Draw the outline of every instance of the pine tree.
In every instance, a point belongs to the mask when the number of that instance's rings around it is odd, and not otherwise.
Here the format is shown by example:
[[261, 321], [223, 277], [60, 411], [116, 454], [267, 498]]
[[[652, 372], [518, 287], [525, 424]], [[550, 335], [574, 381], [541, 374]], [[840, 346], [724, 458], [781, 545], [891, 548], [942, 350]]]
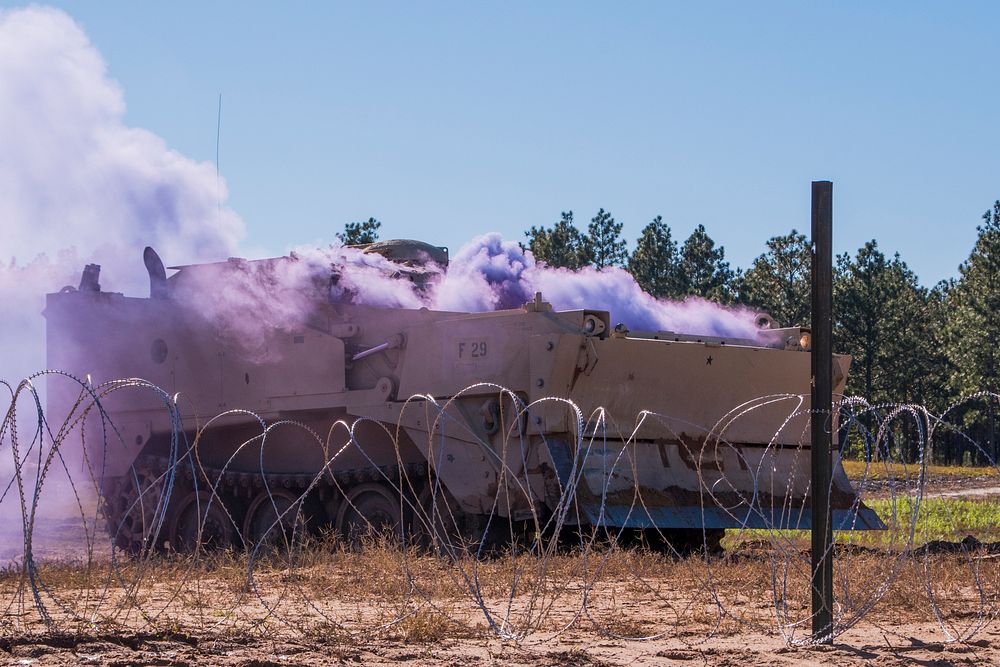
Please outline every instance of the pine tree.
[[735, 275], [728, 262], [724, 261], [725, 254], [723, 246], [716, 247], [715, 243], [708, 235], [703, 225], [698, 225], [682, 246], [680, 256], [684, 290], [685, 294], [699, 296], [722, 303], [732, 302]]
[[621, 238], [623, 224], [616, 222], [610, 213], [601, 208], [588, 226], [588, 242], [592, 264], [599, 269], [610, 266], [622, 266], [629, 260], [625, 240]]
[[[1000, 392], [1000, 362], [996, 348], [1000, 335], [1000, 200], [982, 215], [983, 224], [977, 227], [978, 237], [969, 257], [959, 268], [960, 276], [945, 296], [945, 338], [950, 365], [948, 385], [954, 398], [967, 396], [981, 390]], [[973, 452], [973, 461], [983, 463], [1000, 459], [996, 399], [965, 403], [962, 407], [963, 414], [955, 414], [955, 418], [964, 421], [969, 433], [982, 447], [988, 457], [985, 461], [980, 451]]]
[[954, 285], [954, 280], [943, 280], [926, 292], [926, 309], [922, 321], [923, 331], [918, 333], [919, 353], [914, 360], [914, 381], [912, 394], [923, 404], [937, 414], [943, 413], [947, 408], [952, 398], [947, 388], [951, 364], [947, 354], [948, 296]]
[[741, 302], [767, 312], [783, 326], [808, 325], [811, 313], [811, 246], [804, 235], [793, 229], [788, 235], [772, 237], [766, 242], [767, 251], [755, 259], [750, 269], [740, 276], [738, 288]]
[[560, 221], [550, 228], [532, 226], [524, 235], [529, 239], [528, 248], [537, 260], [549, 266], [577, 269], [588, 264], [591, 256], [588, 239], [574, 226], [573, 211], [562, 212]]
[[378, 231], [382, 223], [371, 216], [367, 221], [359, 222], [350, 222], [345, 225], [345, 229], [343, 233], [337, 233], [336, 235], [343, 245], [362, 245], [376, 242], [379, 237]]
[[960, 277], [948, 294], [947, 303], [948, 354], [953, 366], [950, 379], [950, 387], [956, 395], [969, 394], [982, 389], [997, 391], [1000, 387], [998, 380], [998, 355], [996, 347], [1000, 338], [1000, 200], [982, 216], [984, 223], [977, 227], [978, 237], [969, 258], [959, 267]]
[[932, 389], [920, 380], [937, 361], [933, 347], [934, 311], [930, 308], [928, 290], [920, 285], [916, 276], [897, 254], [890, 260], [880, 251], [876, 241], [872, 240], [859, 249], [854, 259], [845, 253], [837, 258], [837, 275], [835, 281], [836, 351], [853, 355], [853, 360], [848, 392], [862, 397], [872, 403], [922, 401], [927, 398], [919, 393]]
[[677, 243], [673, 240], [669, 226], [662, 221], [662, 216], [656, 216], [642, 231], [636, 243], [636, 248], [628, 263], [628, 270], [645, 292], [660, 298], [677, 298], [683, 295], [683, 282], [680, 273], [680, 263]]

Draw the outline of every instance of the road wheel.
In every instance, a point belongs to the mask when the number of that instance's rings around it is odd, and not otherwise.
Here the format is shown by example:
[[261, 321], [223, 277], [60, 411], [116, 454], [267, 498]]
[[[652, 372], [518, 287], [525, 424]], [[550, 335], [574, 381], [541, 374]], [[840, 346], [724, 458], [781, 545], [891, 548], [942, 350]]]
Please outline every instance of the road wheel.
[[165, 497], [162, 476], [148, 470], [130, 470], [126, 477], [120, 480], [106, 499], [108, 528], [116, 547], [132, 554], [139, 554], [161, 544], [167, 532], [165, 523], [166, 508], [169, 498]]
[[170, 533], [170, 544], [176, 550], [182, 552], [192, 552], [199, 548], [206, 550], [221, 550], [233, 546], [236, 533], [233, 519], [219, 496], [206, 491], [190, 493], [179, 502], [173, 516]]
[[301, 544], [306, 532], [306, 519], [303, 513], [301, 497], [286, 489], [264, 489], [254, 499], [250, 505], [243, 526], [243, 536], [249, 548], [266, 549], [291, 548], [292, 545]]
[[403, 525], [399, 497], [384, 485], [376, 483], [368, 483], [357, 486], [350, 490], [338, 513], [337, 530], [352, 547], [359, 547], [365, 537], [387, 538], [401, 544], [403, 537]]

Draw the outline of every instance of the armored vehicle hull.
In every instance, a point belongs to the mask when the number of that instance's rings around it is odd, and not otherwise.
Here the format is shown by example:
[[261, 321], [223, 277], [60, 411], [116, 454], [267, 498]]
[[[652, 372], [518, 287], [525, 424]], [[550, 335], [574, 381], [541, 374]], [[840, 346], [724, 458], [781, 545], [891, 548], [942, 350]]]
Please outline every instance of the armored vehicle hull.
[[[810, 354], [805, 329], [763, 329], [756, 341], [613, 329], [607, 311], [554, 311], [539, 295], [521, 308], [482, 313], [375, 307], [310, 296], [307, 318], [248, 343], [242, 331], [192, 298], [209, 283], [224, 293], [231, 273], [247, 267], [243, 260], [184, 268], [168, 279], [158, 259], [147, 249], [152, 296], [139, 299], [100, 291], [95, 279], [47, 297], [49, 366], [88, 380], [87, 390], [67, 381], [50, 383], [49, 415], [77, 414], [87, 469], [102, 491], [110, 530], [121, 549], [190, 548], [200, 545], [248, 547], [326, 526], [349, 538], [372, 528], [416, 539], [482, 541], [489, 530], [506, 540], [513, 531], [535, 536], [567, 527], [656, 531], [717, 541], [725, 528], [808, 528]], [[880, 528], [879, 518], [859, 501], [837, 461], [832, 495], [836, 528]], [[836, 391], [843, 391], [850, 359], [836, 357]], [[259, 314], [248, 310], [241, 325], [252, 326]]]

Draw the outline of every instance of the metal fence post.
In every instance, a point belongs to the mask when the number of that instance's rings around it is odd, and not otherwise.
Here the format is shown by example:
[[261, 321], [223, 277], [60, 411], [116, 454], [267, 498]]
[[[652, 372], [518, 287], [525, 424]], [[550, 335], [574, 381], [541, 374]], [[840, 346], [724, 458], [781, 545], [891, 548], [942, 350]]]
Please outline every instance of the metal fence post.
[[812, 351], [811, 355], [812, 377], [811, 459], [812, 471], [811, 487], [812, 497], [811, 518], [812, 588], [812, 625], [814, 642], [832, 643], [833, 574], [832, 521], [830, 502], [831, 473], [832, 385], [832, 183], [828, 181], [812, 182], [812, 324]]

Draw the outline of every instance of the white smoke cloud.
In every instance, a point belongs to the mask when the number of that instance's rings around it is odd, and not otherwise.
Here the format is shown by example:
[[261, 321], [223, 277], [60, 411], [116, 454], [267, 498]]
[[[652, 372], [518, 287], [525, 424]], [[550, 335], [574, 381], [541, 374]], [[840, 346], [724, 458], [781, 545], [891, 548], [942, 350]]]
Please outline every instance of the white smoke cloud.
[[[222, 205], [227, 194], [212, 164], [195, 162], [168, 148], [163, 140], [147, 130], [129, 127], [124, 124], [125, 104], [121, 89], [108, 75], [106, 64], [80, 27], [67, 14], [51, 8], [33, 7], [0, 12], [0, 373], [0, 379], [15, 385], [23, 378], [45, 368], [45, 294], [77, 283], [85, 262], [102, 264], [102, 283], [117, 291], [144, 292], [145, 277], [141, 261], [142, 247], [152, 244], [167, 256], [192, 261], [219, 259], [232, 254], [243, 233], [243, 224], [233, 211]], [[59, 464], [51, 472], [41, 512], [73, 515], [80, 501], [93, 508], [93, 488], [71, 488]], [[31, 394], [23, 393], [16, 413], [22, 448], [46, 446], [34, 439], [36, 416]], [[19, 524], [8, 515], [21, 513], [16, 492], [0, 495], [0, 514], [5, 520], [0, 537], [13, 544], [21, 543]], [[12, 474], [12, 423], [0, 429], [0, 486], [5, 488]], [[9, 392], [0, 386], [0, 420], [7, 411]], [[44, 403], [45, 382], [35, 382]]]
[[135, 273], [143, 245], [154, 245], [167, 257], [183, 257], [190, 261], [223, 258], [233, 251], [244, 230], [236, 213], [218, 203], [227, 196], [211, 163], [197, 163], [168, 148], [162, 139], [146, 130], [124, 125], [125, 105], [121, 89], [108, 75], [106, 64], [80, 27], [66, 13], [50, 8], [32, 7], [0, 13], [0, 258], [29, 262], [39, 254], [74, 248], [80, 257], [116, 269], [128, 260], [130, 270], [114, 277], [119, 284]]
[[76, 22], [58, 9], [34, 7], [0, 12], [0, 297], [5, 315], [0, 320], [0, 378], [12, 380], [44, 367], [44, 294], [77, 282], [84, 262], [102, 264], [102, 282], [117, 291], [142, 292], [145, 277], [141, 262], [142, 247], [150, 244], [167, 256], [192, 261], [224, 258], [233, 253], [244, 229], [240, 218], [222, 203], [227, 194], [212, 164], [195, 162], [168, 148], [163, 140], [147, 130], [124, 125], [125, 102], [120, 87], [108, 75], [106, 63]]
[[[516, 242], [505, 241], [495, 232], [472, 239], [457, 252], [446, 269], [431, 263], [421, 268], [397, 264], [380, 255], [337, 245], [326, 248], [299, 248], [289, 257], [259, 262], [240, 261], [191, 269], [180, 275], [186, 279], [175, 285], [177, 300], [208, 321], [214, 330], [231, 344], [238, 345], [248, 358], [269, 359], [268, 339], [276, 331], [290, 332], [304, 327], [316, 311], [317, 302], [353, 303], [392, 308], [427, 308], [441, 311], [480, 312], [521, 307], [539, 292], [556, 310], [593, 309], [608, 310], [613, 324], [621, 322], [634, 331], [660, 331], [748, 339], [757, 338], [757, 312], [741, 307], [726, 307], [695, 297], [680, 301], [660, 300], [644, 292], [628, 272], [615, 266], [599, 270], [589, 267], [576, 271], [547, 267]], [[417, 280], [410, 279], [414, 271], [424, 274]]]

